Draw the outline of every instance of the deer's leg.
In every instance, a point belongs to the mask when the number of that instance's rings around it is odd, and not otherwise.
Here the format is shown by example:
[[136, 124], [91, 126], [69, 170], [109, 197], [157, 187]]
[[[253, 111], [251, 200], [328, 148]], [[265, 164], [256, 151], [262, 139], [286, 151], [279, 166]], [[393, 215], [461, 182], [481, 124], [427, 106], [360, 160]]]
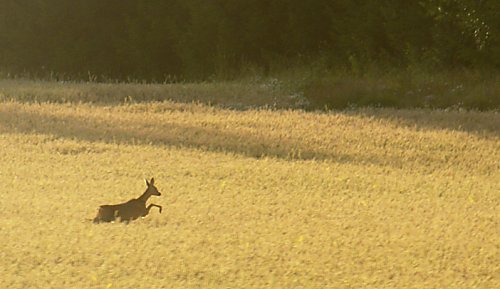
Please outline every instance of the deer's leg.
[[147, 208], [146, 215], [149, 214], [150, 209], [153, 207], [158, 207], [159, 209], [159, 213], [163, 212], [162, 211], [162, 206], [161, 206], [154, 204], [150, 204]]

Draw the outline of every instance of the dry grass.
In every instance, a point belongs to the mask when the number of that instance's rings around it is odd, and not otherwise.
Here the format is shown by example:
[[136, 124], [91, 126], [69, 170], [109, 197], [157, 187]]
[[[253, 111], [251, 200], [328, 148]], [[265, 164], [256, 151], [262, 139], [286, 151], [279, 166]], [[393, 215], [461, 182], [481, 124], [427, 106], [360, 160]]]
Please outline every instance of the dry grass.
[[[126, 105], [39, 104], [4, 101], [0, 103], [0, 205], [3, 213], [0, 222], [0, 288], [496, 288], [500, 287], [500, 195], [499, 178], [500, 116], [495, 113], [426, 111], [363, 110], [340, 113], [317, 113], [260, 110], [232, 111], [201, 105], [164, 102]], [[164, 208], [163, 215], [153, 211], [147, 218], [129, 224], [92, 224], [98, 205], [125, 201], [142, 193], [145, 188], [142, 178], [152, 176], [163, 195], [152, 200]]]
[[186, 103], [200, 103], [242, 109], [261, 107], [290, 108], [302, 105], [303, 100], [299, 99], [279, 81], [275, 79], [264, 81], [214, 82], [188, 83], [156, 84], [128, 83], [117, 83], [73, 82], [38, 81], [18, 79], [0, 79], [0, 101], [13, 100], [27, 102], [83, 103], [105, 104], [128, 103], [159, 101], [172, 101]]

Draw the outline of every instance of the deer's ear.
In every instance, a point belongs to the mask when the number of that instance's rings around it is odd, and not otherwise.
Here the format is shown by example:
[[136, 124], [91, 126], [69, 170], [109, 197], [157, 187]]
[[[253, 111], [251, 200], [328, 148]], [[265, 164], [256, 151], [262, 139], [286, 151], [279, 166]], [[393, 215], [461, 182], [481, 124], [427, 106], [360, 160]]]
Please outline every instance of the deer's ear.
[[146, 178], [145, 181], [148, 187], [150, 186], [150, 184]]
[[153, 185], [154, 185], [154, 177], [152, 177], [150, 181], [150, 184]]

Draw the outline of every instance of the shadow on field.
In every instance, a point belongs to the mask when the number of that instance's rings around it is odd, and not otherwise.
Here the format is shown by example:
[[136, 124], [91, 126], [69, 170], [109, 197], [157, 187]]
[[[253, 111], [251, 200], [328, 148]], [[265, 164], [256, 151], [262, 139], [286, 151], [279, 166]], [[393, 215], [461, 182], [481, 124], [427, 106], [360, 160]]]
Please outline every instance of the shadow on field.
[[500, 136], [500, 114], [493, 112], [486, 112], [470, 111], [466, 112], [454, 111], [448, 111], [446, 112], [438, 110], [422, 109], [363, 109], [350, 112], [345, 112], [346, 115], [355, 116], [359, 116], [386, 121], [394, 125], [407, 128], [414, 128], [418, 130], [441, 130], [460, 131], [479, 136]]
[[[231, 132], [222, 128], [180, 125], [180, 124], [149, 122], [145, 120], [140, 121], [123, 119], [119, 121], [115, 119], [111, 122], [99, 117], [81, 117], [70, 115], [59, 115], [52, 113], [48, 110], [42, 112], [24, 110], [21, 106], [17, 110], [0, 107], [0, 132], [32, 134], [48, 134], [56, 137], [94, 142], [129, 144], [148, 144], [160, 146], [164, 145], [199, 149], [216, 152], [226, 152], [240, 154], [248, 157], [259, 158], [265, 156], [287, 159], [299, 159], [303, 160], [318, 159], [331, 159], [341, 162], [354, 162], [352, 156], [338, 154], [332, 151], [324, 151], [305, 148], [305, 145], [292, 139], [283, 138], [277, 139], [273, 138], [268, 135], [246, 134]], [[370, 162], [377, 163], [375, 158]]]
[[[95, 114], [72, 115], [71, 112], [59, 113], [51, 112], [50, 108], [38, 109], [28, 109], [22, 106], [0, 106], [0, 132], [32, 134], [46, 134], [62, 138], [96, 142], [126, 144], [149, 144], [159, 146], [169, 146], [198, 149], [215, 152], [223, 152], [239, 154], [247, 157], [258, 158], [266, 156], [290, 160], [296, 159], [303, 160], [332, 160], [339, 163], [403, 167], [407, 161], [396, 153], [379, 153], [366, 150], [353, 153], [334, 146], [312, 145], [301, 136], [281, 136], [260, 131], [233, 130], [222, 127], [180, 124], [155, 121], [151, 119], [118, 117], [112, 115], [106, 116]], [[499, 117], [495, 113], [470, 114], [458, 113], [452, 117], [435, 112], [420, 110], [412, 111], [384, 110], [366, 110], [340, 112], [346, 115], [356, 117], [364, 117], [376, 120], [382, 119], [397, 126], [412, 127], [423, 130], [432, 129], [446, 129], [473, 132], [479, 135], [492, 134], [498, 137]], [[421, 156], [417, 161], [426, 162]], [[352, 145], [356, 145], [355, 139]]]

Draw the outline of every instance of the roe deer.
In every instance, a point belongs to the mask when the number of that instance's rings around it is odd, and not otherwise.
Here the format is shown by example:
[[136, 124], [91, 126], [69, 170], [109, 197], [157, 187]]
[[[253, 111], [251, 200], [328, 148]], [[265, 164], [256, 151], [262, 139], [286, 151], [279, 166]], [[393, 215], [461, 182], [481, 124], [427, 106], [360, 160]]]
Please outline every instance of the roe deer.
[[128, 222], [136, 219], [140, 217], [144, 217], [149, 214], [149, 212], [152, 207], [158, 207], [161, 214], [162, 210], [162, 207], [155, 204], [151, 204], [146, 208], [146, 203], [150, 196], [154, 195], [159, 197], [161, 194], [154, 185], [154, 178], [151, 178], [150, 182], [146, 179], [147, 188], [145, 192], [138, 198], [129, 200], [127, 202], [115, 205], [104, 205], [100, 206], [97, 216], [93, 220], [94, 223], [106, 222], [110, 222], [114, 221], [119, 218], [121, 222]]

